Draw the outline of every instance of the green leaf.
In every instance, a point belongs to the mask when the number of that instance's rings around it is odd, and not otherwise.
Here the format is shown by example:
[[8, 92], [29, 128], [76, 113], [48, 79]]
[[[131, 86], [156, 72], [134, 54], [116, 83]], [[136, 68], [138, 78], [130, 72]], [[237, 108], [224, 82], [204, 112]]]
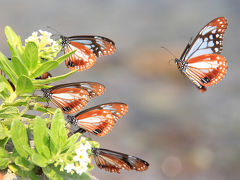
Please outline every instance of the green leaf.
[[31, 149], [28, 143], [28, 138], [26, 129], [24, 124], [19, 120], [15, 120], [12, 122], [11, 129], [11, 138], [14, 145], [14, 147], [18, 153], [20, 155], [25, 158], [29, 157], [28, 156], [28, 154], [26, 150], [24, 149], [28, 148], [30, 152], [31, 150]]
[[6, 79], [6, 78], [1, 75], [0, 76], [0, 82], [1, 82], [5, 83], [5, 87], [8, 91], [9, 93], [13, 93], [13, 88], [12, 87]]
[[65, 54], [64, 55], [60, 57], [56, 60], [58, 63], [59, 64], [63, 62], [65, 60], [70, 56], [76, 52], [76, 50], [70, 52], [69, 53]]
[[50, 137], [51, 141], [56, 145], [55, 149], [56, 147], [61, 153], [62, 147], [66, 144], [67, 136], [67, 131], [65, 127], [65, 120], [62, 111], [59, 109], [57, 109], [52, 119], [51, 128], [49, 134], [50, 132]]
[[12, 64], [0, 51], [0, 65], [1, 69], [8, 77], [12, 82], [15, 86], [16, 84], [16, 79], [14, 79], [18, 76], [17, 75], [14, 71], [12, 65]]
[[9, 137], [7, 137], [2, 140], [0, 140], [0, 147], [6, 148], [5, 147], [9, 139]]
[[81, 134], [80, 133], [76, 133], [74, 134], [70, 137], [67, 139], [66, 143], [63, 147], [63, 150], [61, 151], [64, 151], [70, 148], [71, 147], [73, 147], [75, 145]]
[[35, 153], [33, 153], [31, 157], [32, 162], [37, 165], [41, 167], [46, 167], [48, 164], [48, 159], [47, 159], [39, 154]]
[[55, 167], [49, 166], [45, 168], [43, 168], [44, 175], [45, 174], [49, 179], [54, 180], [67, 180], [65, 179], [70, 180], [90, 180], [92, 179], [90, 175], [88, 173], [84, 173], [81, 175], [75, 174], [77, 173], [72, 174], [68, 173], [65, 171], [60, 171], [58, 167]]
[[[65, 78], [66, 78], [77, 71], [78, 70], [73, 70], [75, 71], [71, 71], [68, 73], [60, 76], [52, 77], [49, 78], [44, 80], [33, 80], [33, 84], [36, 86], [40, 86], [47, 84], [53, 83], [54, 82], [59, 81]], [[41, 88], [43, 87], [39, 87]]]
[[24, 53], [24, 57], [26, 65], [28, 68], [28, 69], [32, 71], [33, 70], [36, 68], [39, 62], [38, 59], [39, 61], [38, 54], [38, 49], [37, 45], [33, 42], [28, 42], [26, 45]]
[[0, 147], [0, 169], [5, 169], [8, 165], [10, 162], [10, 157], [8, 151], [7, 152], [4, 148]]
[[23, 49], [20, 36], [17, 35], [11, 28], [12, 27], [6, 26], [5, 29], [5, 33], [9, 43], [16, 48], [18, 48], [19, 52], [19, 53], [23, 53]]
[[40, 154], [45, 157], [49, 159], [51, 157], [50, 153], [49, 146], [50, 145], [48, 132], [46, 126], [46, 121], [39, 117], [35, 117], [37, 118], [34, 121], [33, 131], [34, 139], [34, 143], [37, 150], [39, 154]]
[[0, 118], [4, 119], [7, 118], [17, 118], [19, 115], [19, 110], [15, 107], [6, 107], [1, 109], [0, 110]]
[[0, 124], [0, 140], [2, 140], [6, 137], [8, 136], [8, 130], [6, 126], [5, 128], [5, 125], [1, 123]]
[[12, 57], [13, 68], [16, 73], [18, 76], [19, 78], [21, 75], [25, 75], [28, 76], [28, 72], [24, 64], [20, 61], [18, 57]]
[[21, 169], [25, 171], [29, 171], [33, 169], [34, 167], [34, 165], [32, 164], [26, 159], [22, 157], [19, 156], [15, 158], [15, 164], [19, 166], [20, 168], [21, 166]]
[[24, 99], [18, 99], [13, 102], [8, 103], [10, 102], [5, 102], [4, 106], [12, 106], [16, 107], [25, 106], [29, 103], [30, 98], [26, 98]]
[[49, 61], [42, 63], [40, 67], [35, 70], [30, 76], [31, 78], [35, 78], [40, 76], [46, 72], [50, 71], [50, 70], [54, 69], [58, 66], [58, 62], [54, 60], [55, 61]]
[[23, 94], [26, 93], [33, 93], [34, 89], [32, 82], [29, 78], [23, 75], [22, 77], [21, 75], [17, 82], [16, 91], [17, 95]]

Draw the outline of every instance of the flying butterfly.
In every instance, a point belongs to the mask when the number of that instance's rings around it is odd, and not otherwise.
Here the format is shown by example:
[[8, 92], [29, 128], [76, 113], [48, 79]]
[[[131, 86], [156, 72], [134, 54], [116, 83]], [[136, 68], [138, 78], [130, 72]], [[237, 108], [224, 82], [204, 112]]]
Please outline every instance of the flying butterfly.
[[105, 90], [105, 88], [102, 84], [94, 82], [76, 82], [74, 83], [70, 83], [54, 86], [48, 89], [42, 89], [44, 97], [51, 100], [57, 107], [61, 108], [64, 113], [66, 114], [70, 114], [75, 113], [79, 111], [88, 103], [89, 99], [102, 95]]
[[223, 47], [223, 36], [228, 24], [226, 18], [222, 17], [218, 17], [210, 22], [202, 28], [195, 38], [192, 43], [188, 43], [179, 60], [176, 57], [175, 62], [179, 70], [185, 74], [197, 87], [201, 92], [206, 92], [206, 87], [211, 86], [218, 83], [225, 76], [227, 68], [227, 63], [225, 58], [220, 55], [222, 51]]
[[103, 136], [109, 133], [112, 129], [115, 124], [122, 116], [126, 114], [128, 107], [126, 104], [122, 103], [108, 103], [100, 105], [99, 105], [80, 112], [74, 116], [72, 116], [68, 115], [67, 118], [69, 123], [74, 125], [78, 125], [79, 129], [77, 132], [85, 133], [83, 132], [88, 131], [93, 134], [99, 136]]
[[82, 71], [88, 69], [93, 66], [96, 60], [96, 58], [105, 55], [110, 55], [114, 53], [116, 49], [115, 44], [113, 41], [105, 37], [99, 36], [87, 35], [84, 35], [80, 36], [73, 36], [67, 37], [63, 36], [59, 37], [62, 39], [62, 46], [65, 54], [70, 52], [74, 50], [76, 50], [76, 51], [73, 55], [69, 56], [66, 60], [66, 66], [71, 70], [75, 70]]
[[120, 173], [121, 168], [122, 169], [128, 170], [144, 171], [148, 169], [149, 165], [149, 163], [139, 158], [118, 152], [113, 151], [105, 149], [99, 148], [92, 148], [92, 153], [94, 156], [95, 161], [97, 165], [100, 169], [104, 169], [107, 171], [116, 173]]

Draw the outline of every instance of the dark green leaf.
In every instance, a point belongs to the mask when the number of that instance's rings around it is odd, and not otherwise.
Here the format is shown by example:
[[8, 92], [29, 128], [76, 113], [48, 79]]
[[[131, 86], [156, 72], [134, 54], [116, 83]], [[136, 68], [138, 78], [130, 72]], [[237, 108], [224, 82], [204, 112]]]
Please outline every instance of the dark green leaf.
[[26, 45], [24, 53], [24, 57], [26, 65], [27, 66], [29, 70], [34, 71], [37, 66], [39, 62], [38, 61], [39, 57], [38, 59], [38, 49], [37, 45], [33, 42], [28, 42]]
[[30, 119], [34, 119], [36, 116], [35, 115], [23, 114], [22, 117], [29, 118]]
[[41, 89], [42, 87], [42, 85], [49, 84], [63, 79], [69, 76], [75, 72], [77, 71], [75, 70], [73, 71], [71, 71], [68, 73], [60, 76], [52, 77], [49, 78], [44, 80], [33, 80], [33, 84], [36, 86], [40, 86]]
[[9, 154], [4, 148], [0, 147], [0, 169], [5, 169], [7, 167], [10, 162], [10, 158]]
[[49, 147], [50, 146], [49, 137], [46, 126], [46, 122], [42, 118], [38, 117], [34, 120], [33, 132], [34, 138], [34, 143], [37, 150], [39, 154], [40, 154], [45, 157], [49, 159], [51, 157]]
[[34, 165], [32, 164], [26, 159], [22, 157], [19, 156], [15, 158], [15, 164], [19, 166], [20, 168], [21, 166], [21, 169], [25, 171], [29, 171], [33, 169], [34, 167]]
[[0, 147], [6, 148], [5, 147], [9, 139], [9, 137], [7, 137], [2, 140], [0, 140]]
[[25, 75], [28, 76], [28, 72], [25, 66], [19, 59], [20, 58], [14, 57], [12, 57], [13, 68], [15, 72], [18, 76], [19, 78], [21, 75]]
[[26, 150], [24, 149], [28, 148], [30, 152], [31, 150], [31, 149], [28, 143], [28, 138], [25, 126], [20, 120], [13, 120], [11, 127], [11, 138], [14, 145], [14, 147], [20, 156], [27, 158], [28, 156], [28, 154]]
[[39, 154], [35, 153], [33, 153], [31, 157], [32, 162], [37, 165], [41, 167], [46, 167], [48, 164], [48, 159], [47, 159]]
[[23, 75], [23, 76], [20, 77], [17, 82], [16, 91], [17, 95], [23, 94], [26, 93], [33, 93], [34, 89], [32, 82], [29, 78]]
[[15, 107], [7, 107], [0, 109], [0, 118], [4, 118], [2, 119], [9, 118], [17, 118], [19, 115], [19, 110]]

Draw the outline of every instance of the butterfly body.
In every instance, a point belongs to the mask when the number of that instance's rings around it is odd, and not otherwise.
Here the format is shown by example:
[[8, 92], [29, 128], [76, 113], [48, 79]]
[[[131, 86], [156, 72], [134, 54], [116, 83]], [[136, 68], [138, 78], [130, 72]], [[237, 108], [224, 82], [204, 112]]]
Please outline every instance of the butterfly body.
[[80, 112], [74, 116], [67, 116], [68, 119], [71, 124], [76, 125], [80, 128], [80, 131], [82, 131], [82, 129], [86, 130], [95, 135], [99, 136], [103, 136], [109, 133], [112, 129], [119, 118], [126, 114], [127, 110], [128, 109], [126, 104], [122, 103], [107, 103], [97, 106], [93, 107], [84, 111]]
[[97, 165], [100, 169], [104, 169], [107, 171], [116, 173], [120, 173], [120, 170], [123, 169], [130, 171], [128, 170], [144, 171], [148, 169], [149, 163], [141, 159], [134, 156], [129, 155], [122, 153], [101, 148], [92, 148], [92, 152], [94, 156], [95, 161]]
[[225, 58], [220, 55], [222, 51], [223, 47], [223, 36], [225, 31], [227, 27], [227, 22], [224, 17], [220, 17], [215, 19], [206, 25], [198, 34], [192, 43], [187, 44], [186, 48], [179, 59], [175, 59], [175, 63], [176, 63], [179, 70], [183, 73], [198, 87], [201, 92], [206, 92], [206, 87], [211, 86], [218, 83], [225, 76], [227, 69], [227, 63]]
[[62, 39], [62, 46], [64, 50], [64, 53], [68, 53], [74, 50], [76, 50], [77, 51], [66, 59], [66, 66], [71, 70], [76, 70], [80, 71], [88, 69], [93, 66], [96, 60], [96, 58], [105, 55], [110, 55], [114, 53], [116, 49], [115, 44], [113, 41], [105, 37], [99, 36], [84, 35], [80, 36], [73, 36], [67, 37], [63, 36], [59, 37]]
[[51, 100], [57, 107], [61, 108], [64, 113], [66, 114], [70, 114], [75, 113], [79, 111], [87, 104], [90, 99], [100, 95], [104, 92], [105, 88], [102, 84], [97, 83], [93, 82], [77, 82], [75, 83], [70, 83], [58, 85], [53, 87], [49, 89], [42, 89], [44, 97]]

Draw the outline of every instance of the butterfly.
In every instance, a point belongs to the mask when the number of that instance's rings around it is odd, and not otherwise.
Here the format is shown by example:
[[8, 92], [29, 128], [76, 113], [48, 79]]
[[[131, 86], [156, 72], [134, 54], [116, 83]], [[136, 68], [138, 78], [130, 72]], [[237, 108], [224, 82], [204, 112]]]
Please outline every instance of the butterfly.
[[223, 36], [228, 24], [226, 18], [220, 17], [213, 20], [203, 27], [192, 42], [193, 43], [188, 43], [184, 51], [179, 59], [175, 59], [175, 63], [177, 64], [178, 69], [186, 75], [197, 87], [201, 92], [206, 92], [206, 87], [211, 86], [218, 83], [225, 76], [227, 68], [227, 63], [225, 58], [220, 55], [222, 51], [223, 47]]
[[96, 57], [99, 57], [105, 55], [110, 55], [114, 53], [116, 49], [115, 44], [113, 41], [105, 37], [99, 36], [85, 35], [81, 35], [83, 36], [73, 36], [67, 37], [63, 36], [59, 37], [62, 39], [62, 46], [65, 54], [70, 52], [74, 50], [76, 50], [76, 52], [72, 55], [67, 58], [65, 62], [66, 62], [66, 66], [71, 70], [75, 70], [82, 71], [88, 69], [93, 66], [96, 60]]
[[79, 126], [81, 128], [76, 132], [85, 133], [83, 132], [88, 131], [91, 133], [98, 136], [103, 136], [109, 133], [112, 129], [115, 124], [122, 116], [126, 114], [128, 107], [126, 104], [122, 103], [107, 103], [105, 104], [99, 105], [83, 111], [73, 116], [68, 115], [67, 118], [69, 123], [75, 125]]
[[111, 172], [120, 173], [120, 170], [123, 169], [130, 171], [128, 170], [144, 171], [148, 169], [149, 163], [139, 158], [118, 152], [113, 151], [105, 149], [99, 148], [92, 148], [92, 153], [94, 156], [95, 161], [97, 165], [100, 169], [104, 169], [107, 171]]
[[79, 111], [86, 105], [89, 100], [89, 99], [102, 95], [105, 90], [105, 88], [102, 84], [94, 82], [77, 82], [73, 83], [70, 83], [54, 86], [48, 89], [41, 89], [45, 98], [50, 99], [57, 107], [61, 108], [64, 113], [66, 114], [70, 114], [75, 113]]

